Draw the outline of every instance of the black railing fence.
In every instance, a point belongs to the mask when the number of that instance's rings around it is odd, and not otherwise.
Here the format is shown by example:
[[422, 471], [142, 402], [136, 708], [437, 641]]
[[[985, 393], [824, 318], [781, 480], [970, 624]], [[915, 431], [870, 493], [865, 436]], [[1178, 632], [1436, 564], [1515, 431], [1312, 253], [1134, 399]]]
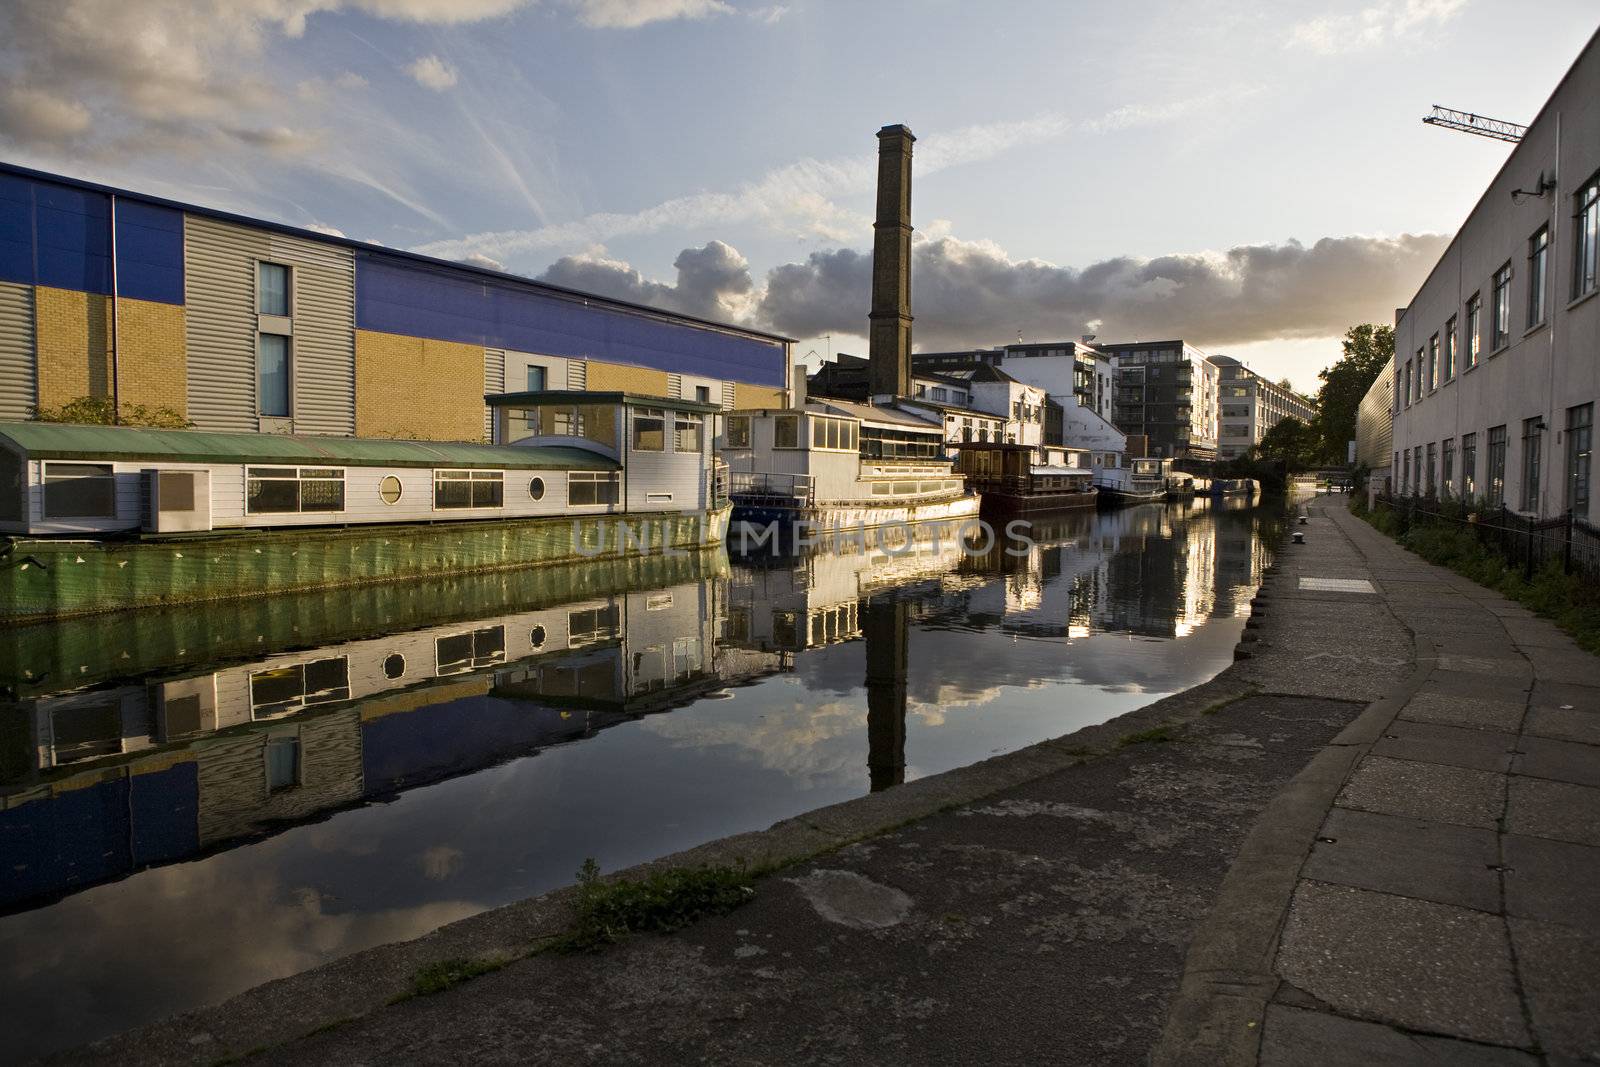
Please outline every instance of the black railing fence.
[[1553, 561], [1559, 561], [1565, 573], [1580, 575], [1587, 580], [1600, 582], [1600, 528], [1569, 513], [1541, 520], [1512, 510], [1503, 505], [1476, 507], [1459, 502], [1425, 497], [1392, 497], [1380, 495], [1377, 502], [1395, 512], [1406, 529], [1420, 522], [1452, 525], [1472, 531], [1484, 548], [1492, 548], [1510, 563], [1519, 566], [1527, 578]]

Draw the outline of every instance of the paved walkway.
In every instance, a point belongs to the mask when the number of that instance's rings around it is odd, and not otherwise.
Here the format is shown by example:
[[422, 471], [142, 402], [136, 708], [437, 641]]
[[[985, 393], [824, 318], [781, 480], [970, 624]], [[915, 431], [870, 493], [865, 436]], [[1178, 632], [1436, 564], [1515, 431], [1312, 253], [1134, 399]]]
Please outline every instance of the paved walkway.
[[368, 952], [156, 1027], [96, 1044], [72, 1057], [127, 1062], [210, 1061], [267, 1044], [262, 1062], [858, 1063], [1362, 1063], [1568, 1063], [1600, 1053], [1600, 662], [1518, 606], [1413, 557], [1345, 513], [1339, 497], [1316, 503], [1305, 546], [1285, 546], [1250, 619], [1238, 661], [1213, 682], [1097, 728], [697, 849], [678, 862], [770, 861], [838, 848], [764, 878], [751, 905], [669, 937], [643, 937], [593, 957], [534, 956], [435, 996], [382, 1006], [429, 959], [527, 952], [560, 925], [560, 897], [488, 912], [415, 942]]
[[[1310, 536], [1342, 535], [1363, 558], [1346, 576], [1366, 579], [1415, 638], [1417, 671], [1380, 715], [1388, 719], [1337, 795], [1299, 872], [1273, 970], [1282, 981], [1265, 1012], [1262, 1063], [1362, 1064], [1408, 1062], [1534, 1064], [1542, 1051], [1552, 1063], [1600, 1058], [1600, 747], [1600, 660], [1578, 649], [1551, 624], [1464, 578], [1425, 563], [1337, 508], [1322, 508]], [[1288, 571], [1303, 570], [1290, 550]]]

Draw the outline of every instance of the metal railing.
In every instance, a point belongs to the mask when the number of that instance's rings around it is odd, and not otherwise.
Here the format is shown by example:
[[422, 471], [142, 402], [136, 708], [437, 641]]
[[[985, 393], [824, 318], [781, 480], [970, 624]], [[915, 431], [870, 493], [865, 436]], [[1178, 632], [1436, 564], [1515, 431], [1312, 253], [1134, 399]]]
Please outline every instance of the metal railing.
[[761, 497], [792, 501], [802, 505], [812, 505], [815, 498], [815, 484], [813, 476], [801, 474], [779, 474], [760, 472], [730, 472], [729, 496]]
[[1552, 561], [1559, 560], [1564, 571], [1600, 583], [1600, 528], [1572, 515], [1570, 511], [1556, 517], [1541, 519], [1519, 513], [1503, 505], [1472, 510], [1458, 502], [1425, 497], [1394, 497], [1379, 494], [1376, 501], [1397, 513], [1406, 529], [1420, 522], [1446, 524], [1473, 531], [1481, 545], [1496, 551], [1509, 562], [1520, 567], [1528, 578]]

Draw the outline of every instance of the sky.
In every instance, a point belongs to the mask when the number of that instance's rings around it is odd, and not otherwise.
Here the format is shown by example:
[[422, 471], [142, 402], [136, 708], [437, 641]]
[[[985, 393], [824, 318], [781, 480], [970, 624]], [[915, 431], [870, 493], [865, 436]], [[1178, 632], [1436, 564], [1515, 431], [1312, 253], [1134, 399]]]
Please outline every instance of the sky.
[[1420, 124], [1433, 103], [1527, 123], [1600, 23], [1593, 0], [1362, 0], [1356, 3], [1138, 0], [1112, 5], [1049, 0], [20, 0], [0, 6], [0, 160], [449, 258], [797, 337], [796, 356], [865, 353], [877, 128], [903, 122], [914, 131], [913, 343], [925, 351], [1097, 335], [1102, 341], [1181, 338], [1311, 392], [1349, 324], [1393, 321], [1506, 157], [1509, 145]]

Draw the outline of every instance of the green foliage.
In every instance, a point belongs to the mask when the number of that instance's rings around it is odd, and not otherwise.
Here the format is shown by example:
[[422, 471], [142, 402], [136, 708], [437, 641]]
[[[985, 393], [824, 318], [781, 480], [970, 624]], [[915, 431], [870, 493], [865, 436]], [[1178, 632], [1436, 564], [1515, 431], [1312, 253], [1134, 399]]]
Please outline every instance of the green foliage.
[[1118, 747], [1126, 747], [1137, 744], [1173, 742], [1177, 739], [1173, 727], [1169, 725], [1162, 725], [1142, 731], [1127, 734], [1118, 739]]
[[431, 995], [473, 978], [499, 969], [504, 966], [506, 961], [497, 959], [471, 960], [467, 959], [451, 959], [424, 966], [414, 973], [410, 990], [406, 997]]
[[168, 429], [182, 429], [192, 427], [192, 423], [175, 410], [163, 407], [152, 408], [136, 404], [121, 405], [120, 417], [116, 406], [110, 398], [81, 396], [53, 408], [41, 407], [34, 409], [34, 419], [44, 422], [95, 425], [118, 425]]
[[1322, 455], [1322, 441], [1316, 430], [1297, 418], [1286, 417], [1271, 427], [1252, 451], [1255, 457], [1283, 464], [1287, 471], [1293, 473], [1307, 470], [1319, 465]]
[[1394, 354], [1394, 334], [1392, 326], [1368, 323], [1348, 328], [1342, 343], [1343, 357], [1319, 373], [1322, 383], [1316, 398], [1317, 414], [1313, 424], [1320, 441], [1320, 454], [1325, 461], [1341, 463], [1345, 460], [1347, 443], [1355, 437], [1357, 411], [1363, 397]]
[[654, 872], [641, 881], [606, 881], [601, 879], [598, 865], [590, 858], [579, 871], [576, 927], [555, 947], [566, 952], [596, 951], [638, 932], [670, 932], [704, 917], [729, 912], [754, 898], [753, 877], [741, 866], [675, 868]]

